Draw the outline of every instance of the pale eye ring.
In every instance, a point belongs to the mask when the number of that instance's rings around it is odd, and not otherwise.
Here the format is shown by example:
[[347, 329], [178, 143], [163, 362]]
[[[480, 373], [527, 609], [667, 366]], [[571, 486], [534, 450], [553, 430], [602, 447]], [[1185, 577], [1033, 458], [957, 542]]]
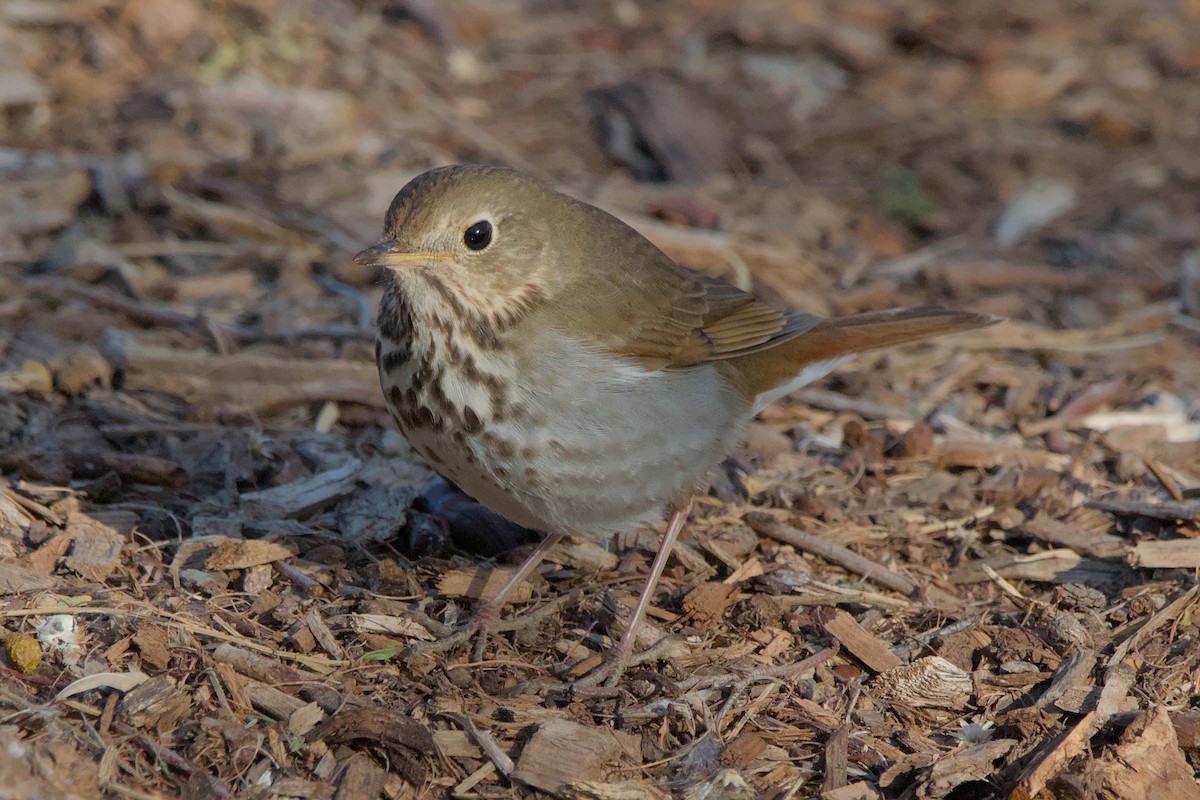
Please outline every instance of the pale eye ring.
[[480, 220], [471, 225], [464, 233], [464, 243], [470, 250], [477, 251], [481, 251], [487, 248], [491, 243], [493, 239], [494, 230], [491, 222], [484, 220]]

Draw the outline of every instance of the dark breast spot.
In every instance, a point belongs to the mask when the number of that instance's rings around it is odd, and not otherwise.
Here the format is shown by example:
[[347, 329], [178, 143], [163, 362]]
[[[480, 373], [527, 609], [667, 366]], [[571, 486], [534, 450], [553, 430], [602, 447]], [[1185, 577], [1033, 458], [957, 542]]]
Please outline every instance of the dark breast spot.
[[383, 372], [390, 373], [394, 372], [409, 362], [411, 355], [411, 351], [405, 350], [395, 349], [381, 355], [378, 351], [379, 346], [377, 342], [377, 362]]
[[505, 460], [511, 460], [515, 455], [515, 447], [509, 440], [501, 437], [490, 431], [485, 431], [482, 435], [482, 441], [485, 447], [499, 458]]

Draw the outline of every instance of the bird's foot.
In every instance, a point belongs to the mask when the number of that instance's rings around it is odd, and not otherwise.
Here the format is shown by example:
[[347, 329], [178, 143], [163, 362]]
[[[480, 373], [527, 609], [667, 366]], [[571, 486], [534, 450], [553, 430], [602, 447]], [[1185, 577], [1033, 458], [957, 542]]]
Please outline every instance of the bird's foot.
[[498, 632], [501, 628], [500, 607], [491, 603], [484, 603], [470, 619], [456, 628], [451, 629], [418, 612], [412, 616], [437, 637], [432, 641], [418, 642], [408, 646], [403, 652], [403, 659], [407, 662], [419, 656], [432, 657], [449, 650], [467, 641], [477, 635], [473, 656], [475, 661], [482, 660], [489, 634]]

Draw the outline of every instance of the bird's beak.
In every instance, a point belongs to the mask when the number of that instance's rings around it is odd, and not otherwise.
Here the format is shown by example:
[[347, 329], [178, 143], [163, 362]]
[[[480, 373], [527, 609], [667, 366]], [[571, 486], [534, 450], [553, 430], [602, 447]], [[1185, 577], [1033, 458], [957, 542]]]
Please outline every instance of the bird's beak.
[[364, 266], [395, 267], [411, 266], [423, 262], [448, 260], [453, 256], [449, 254], [430, 251], [406, 251], [400, 243], [393, 239], [389, 239], [381, 242], [356, 254], [353, 260], [356, 264]]

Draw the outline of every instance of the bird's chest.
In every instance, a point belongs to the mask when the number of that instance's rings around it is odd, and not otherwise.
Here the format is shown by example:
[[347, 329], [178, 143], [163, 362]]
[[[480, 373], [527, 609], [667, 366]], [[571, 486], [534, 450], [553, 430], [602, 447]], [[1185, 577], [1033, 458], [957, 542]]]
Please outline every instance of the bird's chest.
[[728, 401], [713, 373], [702, 370], [674, 373], [647, 372], [553, 333], [526, 343], [524, 350], [474, 348], [468, 342], [439, 334], [437, 327], [416, 325], [405, 339], [381, 342], [379, 363], [382, 383], [398, 426], [412, 445], [436, 470], [497, 512], [527, 527], [597, 536], [655, 518], [665, 504], [686, 495], [723, 453], [744, 411]]

